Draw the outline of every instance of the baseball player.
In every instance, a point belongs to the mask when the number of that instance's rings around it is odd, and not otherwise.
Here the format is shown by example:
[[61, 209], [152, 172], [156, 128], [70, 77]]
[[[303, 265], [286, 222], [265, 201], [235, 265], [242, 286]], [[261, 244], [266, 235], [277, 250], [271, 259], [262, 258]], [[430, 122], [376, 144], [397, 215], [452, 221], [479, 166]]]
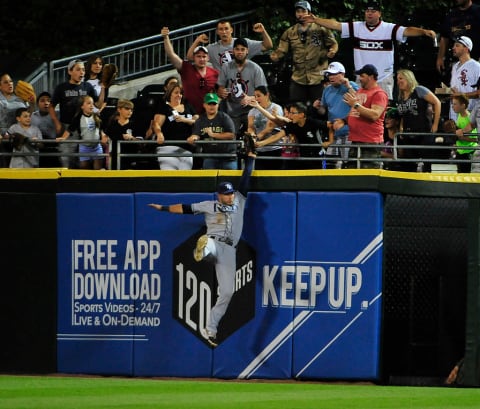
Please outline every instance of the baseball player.
[[235, 190], [231, 182], [221, 182], [217, 188], [217, 200], [206, 201], [190, 204], [176, 204], [168, 206], [157, 204], [148, 205], [160, 211], [182, 214], [204, 214], [207, 232], [198, 239], [194, 253], [194, 259], [198, 262], [204, 260], [214, 263], [219, 287], [219, 295], [215, 305], [212, 309], [206, 327], [201, 329], [202, 336], [214, 347], [218, 345], [216, 336], [219, 323], [226, 311], [234, 292], [234, 279], [236, 268], [236, 248], [242, 232], [244, 212], [248, 190], [250, 177], [256, 155], [252, 152], [248, 152], [238, 191]]

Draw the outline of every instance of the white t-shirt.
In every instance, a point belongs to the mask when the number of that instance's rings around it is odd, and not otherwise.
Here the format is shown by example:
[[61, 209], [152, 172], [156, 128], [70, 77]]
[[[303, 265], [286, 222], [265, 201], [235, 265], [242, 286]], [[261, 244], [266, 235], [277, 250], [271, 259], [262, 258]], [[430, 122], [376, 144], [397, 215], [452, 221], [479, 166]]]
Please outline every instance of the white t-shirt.
[[[472, 92], [476, 90], [476, 85], [480, 76], [480, 63], [473, 59], [470, 59], [463, 64], [459, 61], [452, 66], [452, 72], [450, 84], [450, 88], [455, 88], [456, 92], [467, 93]], [[470, 112], [476, 104], [477, 99], [470, 99], [468, 109]], [[457, 115], [450, 106], [450, 118], [456, 121]]]
[[[406, 28], [397, 24], [389, 23], [381, 21], [379, 25], [372, 29], [369, 29], [364, 21], [358, 21], [350, 23], [341, 23], [342, 28], [341, 35], [342, 38], [353, 38], [354, 60], [355, 70], [360, 70], [365, 64], [372, 64], [378, 69], [378, 82], [394, 73], [394, 41], [405, 42], [406, 38], [403, 34]], [[353, 33], [350, 33], [350, 26], [353, 25]]]

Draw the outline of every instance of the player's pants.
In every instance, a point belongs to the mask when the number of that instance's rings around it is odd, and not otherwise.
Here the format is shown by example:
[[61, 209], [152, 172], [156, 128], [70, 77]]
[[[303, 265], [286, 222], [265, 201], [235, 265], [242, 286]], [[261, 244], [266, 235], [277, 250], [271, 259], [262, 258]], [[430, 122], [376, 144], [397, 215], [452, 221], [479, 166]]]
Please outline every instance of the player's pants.
[[236, 249], [235, 247], [208, 237], [208, 243], [204, 250], [204, 257], [215, 257], [215, 267], [219, 290], [219, 294], [216, 302], [211, 311], [207, 326], [207, 330], [216, 335], [219, 323], [223, 316], [224, 316], [234, 292], [234, 282], [236, 266]]

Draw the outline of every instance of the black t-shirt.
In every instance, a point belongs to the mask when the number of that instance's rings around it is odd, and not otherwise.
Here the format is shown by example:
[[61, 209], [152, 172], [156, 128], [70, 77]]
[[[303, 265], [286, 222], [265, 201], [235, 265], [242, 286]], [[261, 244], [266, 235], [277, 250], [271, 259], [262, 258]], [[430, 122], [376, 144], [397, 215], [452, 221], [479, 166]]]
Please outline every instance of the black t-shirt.
[[[161, 103], [157, 113], [166, 116], [165, 120], [162, 126], [162, 130], [165, 140], [186, 140], [192, 133], [192, 126], [188, 124], [181, 122], [175, 121], [174, 116], [173, 108], [169, 104], [165, 103]], [[184, 102], [184, 111], [180, 112], [176, 111], [176, 114], [191, 119], [196, 114], [193, 108], [188, 102]]]
[[98, 100], [95, 90], [91, 84], [87, 82], [83, 82], [79, 84], [72, 84], [69, 82], [60, 83], [55, 89], [51, 101], [52, 105], [55, 106], [59, 105], [59, 110], [60, 116], [59, 120], [63, 123], [70, 124], [72, 119], [77, 112], [80, 106], [80, 97], [88, 95], [92, 97], [95, 102]]
[[[323, 135], [326, 130], [326, 122], [321, 120], [314, 119], [307, 117], [306, 121], [303, 127], [300, 126], [294, 123], [288, 123], [285, 127], [285, 131], [287, 135], [292, 134], [297, 138], [297, 143], [302, 144], [321, 144]], [[305, 157], [319, 157], [319, 153], [322, 147], [318, 146], [319, 147], [300, 147], [300, 156]]]
[[[452, 39], [463, 35], [471, 38], [474, 46], [470, 53], [472, 58], [478, 60], [480, 56], [480, 5], [472, 4], [472, 6], [465, 10], [461, 10], [457, 8], [452, 9], [447, 15], [443, 23], [440, 28], [440, 33], [442, 37]], [[451, 48], [451, 43], [449, 46], [449, 51]]]

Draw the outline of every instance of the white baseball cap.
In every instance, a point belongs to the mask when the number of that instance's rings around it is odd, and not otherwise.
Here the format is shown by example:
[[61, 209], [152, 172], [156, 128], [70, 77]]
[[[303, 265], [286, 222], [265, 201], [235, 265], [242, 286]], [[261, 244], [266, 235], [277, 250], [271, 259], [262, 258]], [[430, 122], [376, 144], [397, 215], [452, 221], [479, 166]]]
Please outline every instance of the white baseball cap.
[[324, 75], [327, 74], [332, 75], [340, 73], [345, 73], [345, 67], [339, 62], [334, 62], [330, 63], [327, 69], [322, 71], [323, 76]]
[[463, 45], [471, 52], [473, 48], [473, 43], [471, 39], [469, 37], [465, 36], [460, 36], [454, 41]]

